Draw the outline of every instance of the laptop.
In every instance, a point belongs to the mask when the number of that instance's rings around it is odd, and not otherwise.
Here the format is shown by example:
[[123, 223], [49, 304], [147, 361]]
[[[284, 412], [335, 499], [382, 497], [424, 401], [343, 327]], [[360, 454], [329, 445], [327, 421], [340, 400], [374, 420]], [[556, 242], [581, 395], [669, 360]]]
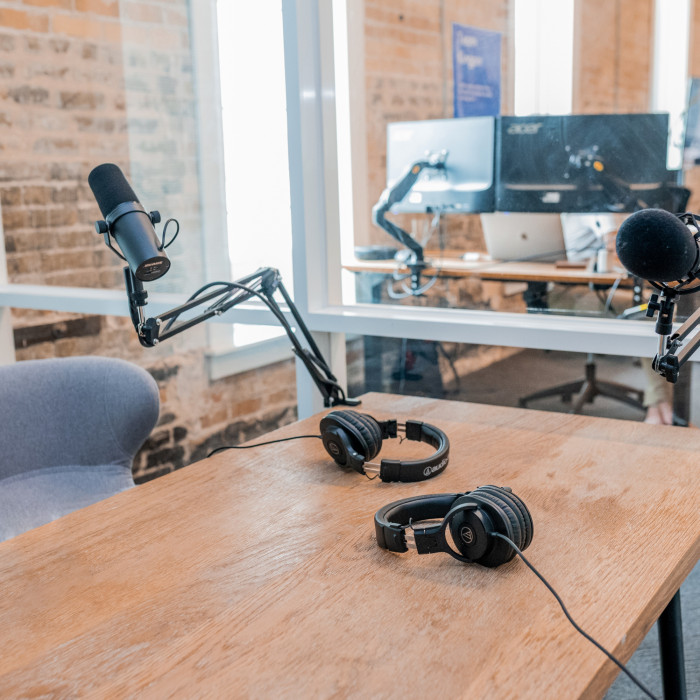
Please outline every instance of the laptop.
[[566, 258], [566, 251], [560, 213], [523, 213], [495, 212], [480, 215], [485, 243], [489, 255], [493, 260], [511, 261], [552, 262]]

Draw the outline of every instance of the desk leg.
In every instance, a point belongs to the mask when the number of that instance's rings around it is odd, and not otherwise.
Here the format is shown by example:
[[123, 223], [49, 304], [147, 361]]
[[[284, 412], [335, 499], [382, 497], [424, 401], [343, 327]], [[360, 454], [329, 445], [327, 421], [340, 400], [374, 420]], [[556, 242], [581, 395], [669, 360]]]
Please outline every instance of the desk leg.
[[533, 310], [538, 311], [548, 309], [548, 283], [544, 282], [527, 282], [527, 289], [522, 295], [528, 311]]
[[664, 695], [665, 700], [687, 700], [687, 695], [684, 662], [680, 591], [678, 591], [658, 619], [658, 631]]
[[[384, 341], [383, 337], [364, 336], [364, 345], [365, 385], [365, 392], [370, 391], [383, 392], [383, 370], [382, 366], [384, 346]], [[382, 292], [386, 276], [373, 274], [365, 276], [365, 286], [360, 285], [361, 276], [357, 276], [357, 301], [366, 303], [369, 295], [369, 302], [373, 304], [380, 304], [382, 300]]]

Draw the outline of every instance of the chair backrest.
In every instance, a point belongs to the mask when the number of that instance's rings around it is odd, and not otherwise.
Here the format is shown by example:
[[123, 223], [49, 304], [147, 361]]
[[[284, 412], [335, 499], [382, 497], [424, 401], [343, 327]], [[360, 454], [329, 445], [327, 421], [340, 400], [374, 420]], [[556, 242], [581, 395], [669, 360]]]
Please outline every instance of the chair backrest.
[[155, 381], [145, 370], [118, 359], [98, 357], [77, 357], [22, 362], [0, 368], [0, 542], [134, 486], [131, 469], [134, 456], [157, 422], [159, 411], [159, 394]]
[[130, 470], [135, 455], [150, 433], [158, 419], [159, 399], [157, 386], [153, 378], [142, 368], [119, 359], [102, 357], [74, 357], [67, 358], [27, 361], [0, 367], [0, 480], [30, 470], [63, 465], [120, 465]]

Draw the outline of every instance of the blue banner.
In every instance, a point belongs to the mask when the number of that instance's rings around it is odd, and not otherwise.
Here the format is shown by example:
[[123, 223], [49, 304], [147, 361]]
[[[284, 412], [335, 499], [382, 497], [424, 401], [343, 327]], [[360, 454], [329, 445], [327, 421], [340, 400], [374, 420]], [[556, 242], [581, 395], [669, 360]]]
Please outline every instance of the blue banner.
[[454, 117], [483, 116], [500, 116], [501, 65], [501, 33], [484, 30], [454, 23], [453, 30]]

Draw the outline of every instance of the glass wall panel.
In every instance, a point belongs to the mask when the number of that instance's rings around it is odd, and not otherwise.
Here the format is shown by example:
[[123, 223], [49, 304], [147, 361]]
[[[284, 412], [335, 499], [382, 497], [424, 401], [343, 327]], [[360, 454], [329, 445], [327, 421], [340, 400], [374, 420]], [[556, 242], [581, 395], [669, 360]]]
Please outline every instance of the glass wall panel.
[[[368, 0], [347, 4], [364, 18], [347, 24], [363, 48], [361, 80], [356, 65], [351, 71], [350, 93], [364, 108], [364, 148], [352, 164], [359, 177], [353, 188], [368, 205], [363, 217], [357, 217], [342, 265], [354, 278], [357, 302], [443, 307], [489, 311], [638, 319], [637, 306], [650, 295], [648, 284], [641, 290], [615, 257], [617, 227], [634, 211], [652, 206], [675, 212], [693, 208], [696, 169], [678, 168], [679, 130], [688, 97], [661, 88], [671, 74], [681, 86], [695, 67], [688, 59], [689, 4], [674, 3], [682, 19], [671, 23], [653, 1], [550, 3], [539, 0], [505, 0], [488, 4], [455, 2], [392, 4]], [[526, 37], [556, 35], [560, 41], [527, 43]], [[336, 23], [347, 19], [337, 12]]]

